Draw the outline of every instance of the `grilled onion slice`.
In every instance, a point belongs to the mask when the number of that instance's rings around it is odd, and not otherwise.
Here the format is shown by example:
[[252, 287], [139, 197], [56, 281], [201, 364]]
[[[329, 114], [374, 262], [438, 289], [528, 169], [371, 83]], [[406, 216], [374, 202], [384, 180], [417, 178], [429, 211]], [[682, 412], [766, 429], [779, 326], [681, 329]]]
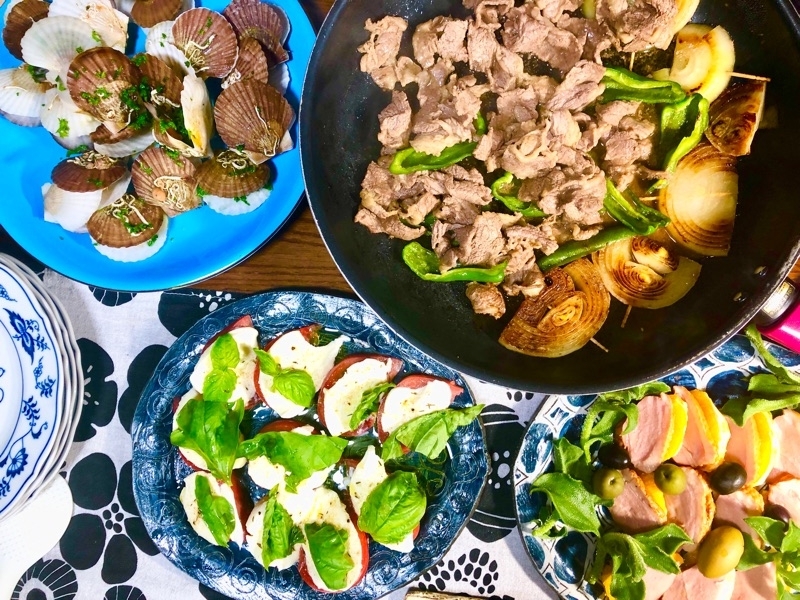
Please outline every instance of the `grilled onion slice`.
[[712, 28], [704, 25], [690, 24], [678, 31], [672, 67], [668, 79], [678, 82], [687, 92], [698, 93], [711, 102], [717, 98], [728, 85], [735, 62], [735, 50], [733, 42], [727, 31], [719, 26]]
[[666, 188], [661, 191], [659, 198], [659, 210], [668, 216], [671, 221], [667, 228], [668, 233], [682, 249], [699, 256], [727, 256], [733, 229], [738, 193], [738, 176], [736, 172], [736, 158], [722, 153], [709, 144], [700, 144], [680, 161]]
[[593, 254], [593, 261], [598, 268], [605, 286], [612, 295], [625, 304], [639, 308], [657, 309], [671, 305], [683, 297], [693, 286], [699, 276], [701, 265], [694, 261], [684, 257], [678, 257], [656, 241], [649, 238], [639, 236], [614, 243]]
[[505, 348], [531, 356], [554, 358], [566, 355], [583, 347], [600, 329], [608, 316], [610, 301], [609, 293], [605, 288], [597, 268], [589, 260], [581, 258], [563, 267], [550, 270], [547, 274], [550, 284], [539, 296], [525, 299], [517, 312], [501, 334], [499, 341]]
[[766, 89], [766, 81], [737, 81], [732, 84], [711, 104], [709, 126], [706, 131], [706, 136], [713, 146], [721, 152], [735, 156], [742, 156], [750, 153], [750, 148], [763, 114]]

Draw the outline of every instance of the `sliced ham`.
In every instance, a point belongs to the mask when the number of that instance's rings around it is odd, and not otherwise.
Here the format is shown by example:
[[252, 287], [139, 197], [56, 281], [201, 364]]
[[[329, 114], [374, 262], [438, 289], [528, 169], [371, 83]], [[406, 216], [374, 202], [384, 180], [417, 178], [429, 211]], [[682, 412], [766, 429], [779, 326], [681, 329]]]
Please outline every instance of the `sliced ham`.
[[674, 461], [681, 465], [711, 470], [720, 464], [724, 458], [727, 444], [730, 437], [730, 432], [727, 423], [722, 415], [705, 392], [698, 390], [690, 391], [680, 386], [674, 386], [674, 390], [688, 405], [688, 421], [685, 436], [681, 448], [674, 457]]
[[800, 413], [793, 410], [785, 410], [783, 414], [772, 420], [773, 449], [774, 447], [772, 469], [768, 479], [770, 483], [783, 478], [787, 475], [800, 479]]
[[716, 513], [714, 519], [715, 524], [719, 525], [726, 524], [739, 528], [742, 532], [751, 535], [756, 541], [760, 542], [759, 535], [743, 520], [749, 517], [761, 515], [764, 510], [764, 500], [761, 494], [755, 489], [751, 487], [746, 487], [728, 495], [719, 495], [716, 501]]
[[686, 418], [678, 419], [680, 425], [674, 426], [675, 411], [685, 407], [685, 403], [681, 399], [676, 398], [678, 405], [666, 394], [646, 396], [637, 404], [639, 415], [639, 419], [636, 428], [628, 434], [620, 436], [621, 442], [628, 452], [634, 467], [638, 470], [645, 473], [652, 473], [665, 460], [671, 459], [669, 448], [674, 442], [674, 435], [683, 438], [686, 428]]
[[731, 436], [727, 446], [725, 460], [737, 463], [744, 467], [747, 474], [746, 486], [760, 486], [765, 482], [773, 461], [773, 438], [772, 419], [769, 413], [760, 413], [753, 416], [746, 421], [743, 427], [738, 426], [730, 417], [726, 417]]
[[615, 499], [610, 511], [614, 520], [620, 528], [628, 532], [637, 533], [651, 530], [666, 523], [666, 511], [656, 503], [644, 482], [633, 470], [622, 470], [625, 481], [625, 485], [622, 493]]
[[720, 579], [710, 579], [701, 574], [696, 566], [682, 572], [677, 576], [672, 585], [663, 596], [663, 600], [731, 600], [735, 586], [736, 572], [732, 571]]
[[666, 591], [670, 588], [678, 575], [663, 572], [646, 566], [646, 571], [643, 580], [645, 587], [645, 595], [644, 600], [657, 600], [663, 596]]
[[769, 563], [744, 571], [736, 571], [734, 591], [731, 600], [775, 600], [777, 597], [777, 583], [775, 563]]
[[682, 527], [693, 540], [695, 544], [686, 544], [683, 549], [691, 551], [709, 530], [713, 521], [715, 512], [715, 505], [711, 489], [704, 475], [693, 469], [684, 467], [683, 471], [686, 477], [686, 489], [679, 495], [665, 495], [668, 516], [669, 522], [674, 523]]
[[771, 504], [781, 506], [787, 510], [792, 520], [796, 525], [800, 526], [800, 479], [787, 479], [770, 485], [767, 497], [767, 502]]

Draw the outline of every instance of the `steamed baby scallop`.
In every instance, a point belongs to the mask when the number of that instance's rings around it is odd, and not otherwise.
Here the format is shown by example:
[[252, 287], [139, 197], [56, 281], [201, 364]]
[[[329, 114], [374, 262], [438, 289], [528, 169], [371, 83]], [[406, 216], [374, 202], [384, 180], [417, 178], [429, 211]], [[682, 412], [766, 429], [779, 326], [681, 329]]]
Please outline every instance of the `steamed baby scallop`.
[[[734, 82], [735, 50], [731, 35], [721, 26], [691, 23], [698, 0], [577, 1], [533, 0], [506, 2], [464, 0], [465, 16], [441, 14], [410, 29], [405, 19], [390, 15], [366, 22], [359, 66], [391, 100], [377, 116], [379, 150], [363, 176], [356, 222], [372, 233], [403, 240], [402, 260], [428, 285], [465, 281], [467, 300], [477, 314], [503, 320], [502, 346], [536, 357], [559, 357], [579, 349], [599, 333], [609, 309], [603, 292], [635, 310], [667, 308], [692, 292], [706, 257], [724, 256], [729, 252], [738, 195], [737, 157], [748, 154], [763, 113], [766, 83], [761, 77]], [[562, 270], [572, 263], [582, 276], [565, 290]], [[587, 282], [598, 280], [603, 294]]]
[[[167, 242], [168, 219], [205, 205], [226, 216], [254, 211], [269, 198], [271, 188], [269, 159], [294, 147], [289, 130], [296, 116], [282, 94], [288, 81], [286, 41], [291, 25], [281, 9], [257, 0], [234, 0], [222, 14], [185, 1], [137, 0], [116, 5], [112, 0], [22, 0], [12, 3], [6, 13], [3, 40], [10, 53], [24, 62], [17, 68], [0, 70], [0, 115], [25, 128], [42, 125], [69, 154], [52, 170], [52, 182], [42, 185], [44, 218], [74, 233], [88, 232], [94, 248], [115, 261], [139, 261], [153, 255]], [[145, 53], [127, 56], [129, 18], [146, 29]], [[208, 86], [212, 79], [221, 79], [225, 97], [215, 98], [217, 84]], [[224, 144], [211, 145], [218, 129]]]

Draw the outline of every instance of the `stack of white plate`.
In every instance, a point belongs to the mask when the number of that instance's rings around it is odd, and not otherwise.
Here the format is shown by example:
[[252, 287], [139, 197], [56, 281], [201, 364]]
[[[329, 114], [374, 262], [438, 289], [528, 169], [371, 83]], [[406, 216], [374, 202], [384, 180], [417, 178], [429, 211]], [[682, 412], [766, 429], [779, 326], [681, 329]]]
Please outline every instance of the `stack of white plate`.
[[0, 520], [4, 520], [17, 512], [57, 476], [66, 459], [81, 414], [84, 383], [79, 351], [69, 319], [60, 302], [47, 291], [39, 278], [23, 264], [8, 255], [0, 254]]

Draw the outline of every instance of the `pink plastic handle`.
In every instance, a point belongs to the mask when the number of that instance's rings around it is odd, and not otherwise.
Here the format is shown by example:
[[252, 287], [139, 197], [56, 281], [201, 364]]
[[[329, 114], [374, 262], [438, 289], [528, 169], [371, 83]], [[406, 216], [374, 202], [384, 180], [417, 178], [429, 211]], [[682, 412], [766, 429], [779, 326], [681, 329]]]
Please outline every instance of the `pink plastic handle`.
[[777, 322], [767, 326], [758, 328], [762, 335], [772, 341], [782, 345], [791, 350], [800, 353], [800, 303], [797, 303], [784, 315]]

